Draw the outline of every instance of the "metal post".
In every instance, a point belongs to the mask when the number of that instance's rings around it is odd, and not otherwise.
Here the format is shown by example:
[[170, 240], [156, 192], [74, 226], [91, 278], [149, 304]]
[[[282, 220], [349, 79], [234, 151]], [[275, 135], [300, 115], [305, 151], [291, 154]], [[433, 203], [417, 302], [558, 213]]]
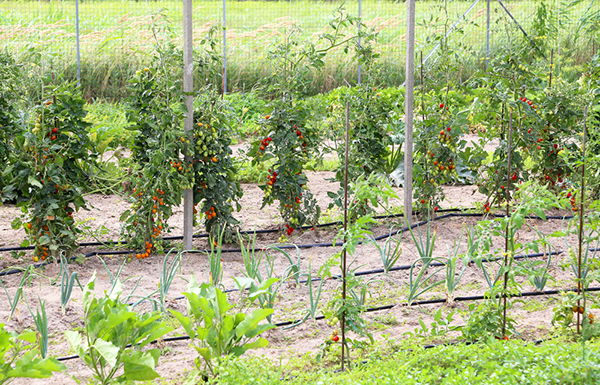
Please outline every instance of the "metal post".
[[[183, 87], [183, 91], [190, 94], [185, 94], [185, 101], [187, 112], [184, 122], [184, 130], [187, 135], [193, 128], [193, 97], [191, 93], [193, 92], [193, 14], [192, 0], [183, 0], [183, 34], [184, 42], [183, 46], [184, 56]], [[193, 230], [193, 189], [186, 189], [184, 192], [184, 250], [192, 250]], [[192, 161], [187, 153], [187, 144], [184, 148], [184, 152], [187, 164]]]
[[486, 71], [487, 71], [489, 63], [490, 55], [490, 1], [492, 0], [487, 0], [487, 23], [486, 44]]
[[223, 12], [223, 95], [227, 93], [227, 71], [226, 38], [226, 0], [223, 0], [223, 6], [222, 4]]
[[404, 174], [404, 206], [405, 216], [408, 225], [412, 225], [412, 207], [413, 153], [413, 121], [414, 117], [413, 113], [414, 97], [414, 51], [415, 29], [415, 0], [407, 0], [407, 7], [406, 61], [405, 78], [405, 139]]
[[[359, 49], [361, 46], [361, 40], [360, 33], [362, 20], [361, 15], [362, 17], [362, 0], [358, 0], [358, 17], [359, 21], [358, 28], [358, 43]], [[358, 83], [360, 86], [361, 82], [361, 65], [359, 62], [358, 67]]]
[[79, 0], [75, 0], [76, 12], [75, 18], [76, 30], [76, 49], [77, 71], [77, 86], [80, 87], [81, 72], [80, 57], [80, 43], [79, 20]]

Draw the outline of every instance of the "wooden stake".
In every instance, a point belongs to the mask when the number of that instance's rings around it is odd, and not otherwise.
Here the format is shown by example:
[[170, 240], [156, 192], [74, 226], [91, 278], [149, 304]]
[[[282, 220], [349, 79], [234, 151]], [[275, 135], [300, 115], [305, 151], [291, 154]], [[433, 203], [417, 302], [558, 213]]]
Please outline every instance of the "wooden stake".
[[[579, 244], [578, 257], [578, 271], [577, 292], [578, 296], [582, 294], [585, 295], [583, 291], [582, 276], [582, 255], [583, 233], [584, 203], [585, 177], [585, 161], [586, 139], [586, 130], [588, 107], [585, 105], [584, 112], [584, 123], [582, 145], [582, 156], [581, 179], [581, 184], [579, 218], [580, 221], [579, 226], [578, 240]], [[577, 315], [577, 332], [580, 333], [580, 326], [582, 321], [580, 312], [578, 310]], [[578, 309], [581, 305], [581, 299], [578, 299]]]
[[[511, 177], [510, 173], [511, 167], [512, 139], [512, 112], [511, 110], [509, 121], [508, 155], [507, 174], [506, 199], [506, 218], [510, 217], [510, 181]], [[506, 295], [508, 280], [508, 271], [506, 271], [504, 275], [503, 292], [503, 317], [502, 336], [506, 337], [506, 325], [507, 303], [507, 295]], [[507, 267], [509, 262], [508, 248], [509, 242], [509, 235], [512, 236], [509, 232], [510, 226], [508, 222], [507, 225], [505, 235], [505, 247], [504, 266]]]
[[[345, 166], [344, 189], [344, 234], [346, 234], [348, 221], [348, 179], [349, 157], [349, 101], [346, 104], [346, 124], [345, 147]], [[344, 235], [344, 247], [342, 255], [342, 302], [344, 307], [346, 303], [346, 280], [347, 260], [346, 243], [348, 238]], [[346, 345], [345, 330], [345, 311], [342, 312], [341, 325], [342, 340], [341, 355], [341, 370], [345, 371], [345, 349]]]

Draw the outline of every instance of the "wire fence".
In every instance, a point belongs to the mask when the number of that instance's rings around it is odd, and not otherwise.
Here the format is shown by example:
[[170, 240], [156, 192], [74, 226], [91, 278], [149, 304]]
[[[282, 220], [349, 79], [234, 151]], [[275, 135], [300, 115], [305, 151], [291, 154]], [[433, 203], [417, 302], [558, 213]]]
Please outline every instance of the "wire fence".
[[[71, 80], [77, 77], [76, 10], [78, 5], [82, 86], [89, 98], [102, 97], [117, 98], [123, 95], [124, 88], [131, 75], [146, 63], [157, 40], [153, 30], [166, 28], [172, 32], [169, 39], [182, 46], [182, 2], [172, 0], [145, 1], [121, 0], [47, 0], [43, 1], [13, 0], [0, 0], [0, 48], [15, 54], [20, 61], [38, 62], [45, 57], [47, 67]], [[343, 5], [347, 12], [360, 17], [364, 24], [378, 32], [376, 49], [380, 54], [378, 75], [383, 84], [391, 86], [402, 84], [405, 58], [405, 3], [385, 0], [322, 1], [302, 0], [274, 1], [220, 1], [207, 0], [194, 2], [194, 37], [196, 42], [203, 38], [212, 26], [226, 26], [226, 45], [228, 88], [234, 91], [248, 90], [261, 80], [269, 77], [268, 50], [290, 27], [301, 27], [300, 39], [313, 39], [326, 29], [336, 9]], [[597, 51], [598, 32], [600, 28], [600, 5], [594, 0], [566, 3], [556, 0], [497, 0], [447, 1], [417, 1], [416, 53], [421, 51], [426, 59], [446, 34], [448, 45], [467, 63], [477, 66], [500, 45], [525, 36], [533, 42], [543, 43], [546, 48], [555, 50], [560, 68], [561, 58], [565, 67], [582, 63]], [[315, 81], [314, 92], [326, 91], [340, 85], [357, 83], [357, 62], [333, 55]]]

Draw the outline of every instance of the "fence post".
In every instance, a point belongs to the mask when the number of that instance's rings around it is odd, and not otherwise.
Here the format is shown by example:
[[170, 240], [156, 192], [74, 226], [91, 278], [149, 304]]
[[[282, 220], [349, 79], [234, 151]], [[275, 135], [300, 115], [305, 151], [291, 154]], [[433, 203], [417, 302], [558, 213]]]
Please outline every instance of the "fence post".
[[223, 91], [223, 95], [227, 93], [227, 67], [226, 34], [226, 0], [223, 0], [223, 7], [222, 5], [223, 11], [223, 87], [222, 85]]
[[403, 185], [404, 191], [404, 208], [405, 216], [408, 225], [412, 225], [412, 210], [413, 150], [413, 129], [414, 81], [414, 51], [415, 29], [415, 0], [407, 0], [407, 7], [406, 61], [405, 78], [405, 143], [404, 166], [404, 181]]
[[80, 23], [79, 16], [79, 0], [75, 0], [76, 12], [75, 18], [76, 24], [76, 49], [77, 71], [77, 86], [80, 87], [81, 83], [81, 76], [80, 53], [80, 40], [79, 21]]
[[[185, 103], [188, 111], [184, 120], [184, 130], [187, 135], [193, 128], [193, 97], [191, 93], [193, 92], [193, 17], [192, 0], [183, 0], [183, 29], [184, 45], [183, 43], [184, 56], [183, 89], [184, 93], [190, 93], [185, 95]], [[193, 230], [193, 189], [185, 189], [184, 194], [184, 250], [192, 250]], [[187, 145], [185, 145], [184, 152], [187, 164], [190, 162], [190, 157], [187, 152]]]

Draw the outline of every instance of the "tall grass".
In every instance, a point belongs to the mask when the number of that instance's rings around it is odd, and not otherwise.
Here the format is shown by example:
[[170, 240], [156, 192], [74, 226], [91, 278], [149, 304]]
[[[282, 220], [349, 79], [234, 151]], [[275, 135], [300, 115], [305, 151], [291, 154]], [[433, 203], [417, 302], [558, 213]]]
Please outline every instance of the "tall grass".
[[[158, 36], [160, 41], [172, 40], [182, 45], [181, 25], [182, 15], [181, 3], [175, 0], [147, 1], [107, 0], [80, 2], [82, 86], [86, 97], [119, 99], [124, 96], [127, 80], [146, 62], [155, 42], [152, 25], [170, 26], [168, 32]], [[250, 90], [258, 83], [268, 81], [272, 71], [267, 59], [268, 48], [282, 36], [282, 31], [296, 23], [303, 28], [302, 40], [313, 38], [325, 30], [334, 10], [342, 4], [342, 0], [325, 1], [290, 0], [286, 1], [229, 1], [227, 5], [228, 89], [232, 91]], [[39, 1], [0, 1], [0, 48], [14, 53], [22, 61], [40, 63], [41, 57], [51, 64], [44, 67], [71, 79], [76, 77], [75, 52], [75, 18], [74, 1], [59, 0]], [[365, 25], [380, 32], [376, 49], [381, 55], [376, 70], [378, 79], [386, 86], [400, 85], [404, 80], [405, 24], [405, 3], [381, 0], [376, 2], [363, 1], [362, 15]], [[589, 0], [568, 6], [556, 0], [546, 0], [552, 23], [562, 23], [556, 40], [548, 46], [565, 55], [566, 67], [579, 65], [587, 60], [596, 50], [597, 26], [600, 16]], [[417, 3], [416, 50], [427, 54], [472, 2], [456, 1], [447, 3], [430, 0]], [[485, 55], [486, 4], [482, 1], [465, 17], [448, 41], [460, 58], [462, 65], [458, 75], [467, 78], [474, 68], [481, 65], [480, 58]], [[357, 63], [349, 56], [336, 51], [327, 61], [323, 71], [313, 75], [311, 89], [314, 93], [327, 91], [338, 86], [355, 83], [357, 78]], [[221, 1], [209, 0], [195, 3], [194, 18], [194, 39], [201, 40], [211, 26], [222, 22]], [[520, 33], [497, 3], [493, 3], [491, 16], [492, 46], [504, 43], [508, 33], [518, 37]], [[508, 8], [525, 29], [531, 33], [539, 0], [506, 1]], [[345, 1], [345, 8], [352, 13], [357, 14], [357, 1]], [[203, 79], [196, 77], [195, 84], [202, 84]], [[574, 35], [585, 36], [574, 40]]]

